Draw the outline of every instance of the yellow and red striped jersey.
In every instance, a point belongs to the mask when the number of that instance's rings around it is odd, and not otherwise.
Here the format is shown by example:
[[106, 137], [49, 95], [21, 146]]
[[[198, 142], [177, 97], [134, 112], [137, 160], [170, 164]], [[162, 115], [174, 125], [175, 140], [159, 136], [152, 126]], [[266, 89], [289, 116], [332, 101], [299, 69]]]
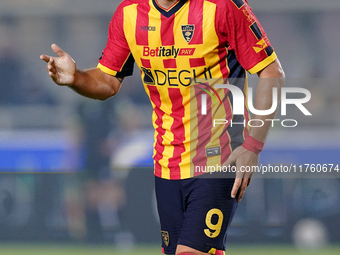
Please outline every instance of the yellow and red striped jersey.
[[[195, 172], [196, 167], [224, 163], [232, 150], [241, 144], [247, 134], [247, 127], [240, 126], [221, 125], [214, 127], [212, 119], [227, 119], [241, 122], [249, 119], [246, 103], [243, 116], [233, 116], [231, 110], [232, 96], [227, 89], [214, 90], [213, 85], [221, 80], [235, 84], [247, 95], [246, 71], [256, 73], [264, 68], [276, 59], [276, 55], [262, 27], [245, 0], [180, 0], [168, 9], [164, 9], [154, 0], [124, 0], [117, 9], [110, 23], [108, 41], [97, 66], [104, 72], [118, 77], [131, 76], [134, 60], [141, 71], [141, 76], [145, 90], [149, 97], [153, 107], [153, 121], [155, 130], [154, 159], [156, 176], [168, 179], [186, 179], [202, 173]], [[219, 100], [219, 104], [213, 104], [210, 96], [207, 101], [207, 114], [202, 115], [200, 111], [202, 104], [200, 94], [213, 91]]]

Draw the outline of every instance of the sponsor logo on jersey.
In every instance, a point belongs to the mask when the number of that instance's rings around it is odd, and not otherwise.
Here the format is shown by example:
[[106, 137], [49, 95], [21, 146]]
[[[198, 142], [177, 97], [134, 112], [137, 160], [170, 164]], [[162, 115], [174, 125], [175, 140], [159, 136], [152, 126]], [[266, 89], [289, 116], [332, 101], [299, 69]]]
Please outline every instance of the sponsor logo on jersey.
[[156, 31], [156, 27], [154, 26], [142, 26], [141, 25], [140, 30], [147, 31]]
[[195, 25], [183, 25], [181, 26], [182, 32], [182, 36], [183, 34], [184, 38], [188, 44], [190, 42], [193, 36], [195, 28]]
[[153, 76], [152, 71], [149, 69], [147, 69], [143, 67], [141, 67], [142, 71], [144, 72], [144, 76], [143, 81], [145, 84], [154, 85], [155, 85], [155, 80]]
[[265, 39], [262, 39], [255, 44], [258, 46], [252, 48], [254, 49], [256, 53], [258, 53], [267, 47], [267, 43], [263, 40]]
[[169, 235], [168, 231], [161, 231], [162, 239], [165, 245], [168, 246], [169, 244]]
[[179, 56], [188, 55], [193, 55], [195, 51], [195, 48], [181, 48], [179, 52]]
[[151, 47], [144, 46], [143, 49], [143, 56], [146, 57], [172, 57], [177, 58], [177, 56], [192, 55], [194, 54], [195, 50], [195, 48], [177, 48], [174, 46], [168, 47], [162, 46], [154, 48], [149, 48]]
[[212, 78], [210, 67], [205, 67], [203, 71], [197, 71], [196, 69], [188, 70], [178, 70], [174, 69], [162, 70], [154, 70], [148, 69], [144, 67], [140, 67], [144, 74], [143, 77], [143, 83], [150, 85], [157, 85], [162, 86], [166, 84], [172, 87], [185, 86], [189, 86], [192, 82], [197, 83], [197, 78], [203, 79], [207, 81]]

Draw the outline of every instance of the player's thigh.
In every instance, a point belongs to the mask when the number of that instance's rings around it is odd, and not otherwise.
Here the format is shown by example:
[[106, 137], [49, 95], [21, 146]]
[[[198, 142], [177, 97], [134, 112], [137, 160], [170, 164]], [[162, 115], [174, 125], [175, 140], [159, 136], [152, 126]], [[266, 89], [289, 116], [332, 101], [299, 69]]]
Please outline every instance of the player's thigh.
[[237, 203], [235, 199], [231, 198], [231, 192], [234, 181], [234, 179], [228, 179], [222, 178], [218, 179], [200, 178], [193, 181], [187, 200], [187, 207], [184, 214], [184, 219], [178, 244], [184, 245], [203, 252], [209, 252], [213, 254], [217, 250], [224, 250], [227, 234], [227, 229], [232, 219], [237, 207]]
[[181, 186], [183, 180], [168, 180], [157, 177], [155, 177], [155, 185], [157, 205], [158, 212], [160, 220], [161, 228], [161, 232], [163, 253], [168, 254], [175, 254], [177, 243], [181, 230], [183, 222], [184, 204], [182, 197]]

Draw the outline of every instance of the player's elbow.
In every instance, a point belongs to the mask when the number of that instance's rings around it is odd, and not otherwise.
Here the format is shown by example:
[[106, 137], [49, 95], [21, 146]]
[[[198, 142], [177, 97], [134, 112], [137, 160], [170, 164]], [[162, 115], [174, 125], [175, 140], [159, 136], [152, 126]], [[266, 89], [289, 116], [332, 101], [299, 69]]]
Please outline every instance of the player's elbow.
[[281, 64], [277, 66], [276, 71], [276, 77], [279, 78], [285, 79], [285, 73], [281, 65]]
[[276, 77], [278, 80], [278, 85], [280, 88], [284, 87], [285, 83], [285, 73], [281, 65], [280, 64], [277, 68], [276, 73]]
[[112, 90], [110, 91], [106, 92], [108, 93], [99, 94], [96, 99], [101, 100], [99, 101], [104, 101], [114, 96], [119, 92], [117, 91]]
[[105, 88], [103, 95], [103, 97], [99, 99], [101, 100], [105, 100], [114, 96], [119, 92], [123, 79], [124, 78], [120, 78], [113, 76], [107, 74], [102, 72], [103, 78], [105, 78], [101, 81], [103, 81], [103, 88]]
[[113, 77], [110, 77], [110, 79], [105, 79], [105, 82], [102, 83], [102, 94], [101, 92], [98, 99], [103, 101], [114, 96], [119, 92], [121, 85], [121, 81]]
[[284, 87], [285, 83], [285, 73], [281, 65], [279, 65], [279, 67], [277, 69], [277, 77], [279, 80], [279, 84], [280, 88]]
[[96, 98], [97, 100], [104, 101], [108, 99], [109, 98], [111, 97], [102, 97], [100, 96]]

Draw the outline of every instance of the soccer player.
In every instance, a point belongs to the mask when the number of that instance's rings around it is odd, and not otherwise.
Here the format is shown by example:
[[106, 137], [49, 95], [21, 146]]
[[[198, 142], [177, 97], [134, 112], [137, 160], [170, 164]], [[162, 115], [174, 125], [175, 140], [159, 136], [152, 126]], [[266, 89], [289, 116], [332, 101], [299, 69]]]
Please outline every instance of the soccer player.
[[[245, 123], [250, 119], [246, 103], [243, 115], [232, 115], [232, 100], [240, 100], [227, 89], [214, 89], [214, 78], [235, 84], [247, 96], [246, 72], [260, 76], [256, 94], [255, 109], [264, 110], [271, 108], [272, 100], [272, 88], [280, 88], [284, 82], [284, 73], [275, 53], [262, 27], [253, 13], [246, 0], [124, 0], [117, 9], [110, 24], [107, 45], [96, 69], [78, 70], [72, 58], [54, 43], [51, 48], [59, 57], [41, 55], [40, 58], [46, 62], [49, 75], [55, 83], [67, 86], [84, 96], [96, 99], [105, 100], [117, 94], [124, 78], [132, 74], [134, 60], [140, 69], [144, 87], [153, 107], [153, 121], [155, 129], [154, 158], [156, 195], [160, 219], [163, 253], [168, 254], [224, 254], [227, 230], [237, 206], [250, 182], [252, 174], [238, 171], [235, 178], [193, 178], [198, 175], [207, 176], [196, 168], [217, 164], [226, 166], [235, 165], [238, 170], [242, 166], [253, 166], [258, 164], [258, 156], [262, 149], [271, 123], [264, 120], [273, 118], [275, 113], [265, 116], [255, 116], [260, 127], [248, 129], [247, 125], [212, 125], [212, 119], [221, 116], [230, 122]], [[210, 98], [204, 102], [205, 92], [219, 99], [219, 104], [214, 104]], [[205, 107], [205, 113], [199, 111]]]

